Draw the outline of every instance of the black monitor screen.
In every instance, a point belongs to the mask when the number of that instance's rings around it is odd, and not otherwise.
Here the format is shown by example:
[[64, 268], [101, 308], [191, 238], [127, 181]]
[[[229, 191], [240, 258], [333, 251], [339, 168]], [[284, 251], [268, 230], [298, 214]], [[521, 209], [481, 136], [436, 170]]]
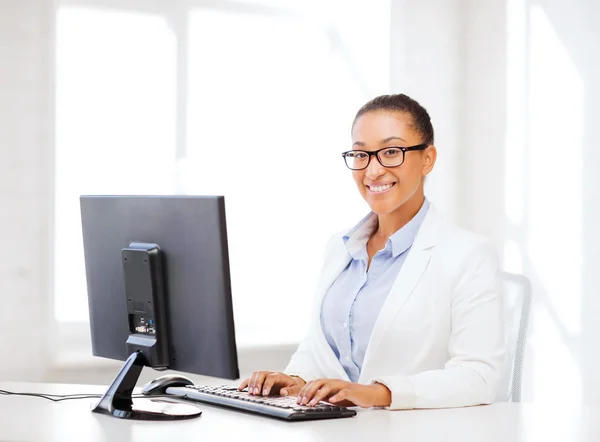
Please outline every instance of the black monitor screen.
[[161, 274], [164, 284], [165, 312], [169, 349], [168, 368], [185, 372], [231, 379], [239, 378], [232, 305], [224, 198], [220, 196], [81, 196], [81, 211], [93, 355], [125, 361], [129, 355], [126, 343], [130, 335], [130, 328], [122, 254], [123, 250], [136, 243], [159, 245], [161, 257]]

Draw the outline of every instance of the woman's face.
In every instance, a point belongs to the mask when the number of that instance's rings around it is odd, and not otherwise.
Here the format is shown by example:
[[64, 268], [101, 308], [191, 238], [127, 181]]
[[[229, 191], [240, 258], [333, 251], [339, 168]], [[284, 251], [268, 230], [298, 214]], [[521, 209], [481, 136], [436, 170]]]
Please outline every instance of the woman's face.
[[[359, 191], [374, 213], [381, 215], [390, 214], [398, 209], [411, 199], [421, 198], [423, 194], [423, 180], [433, 167], [436, 155], [435, 147], [431, 146], [423, 151], [411, 151], [405, 152], [405, 158], [402, 165], [392, 168], [387, 168], [381, 165], [376, 157], [372, 156], [367, 169], [353, 171], [353, 176]], [[352, 130], [353, 150], [375, 151], [387, 147], [407, 147], [422, 144], [422, 136], [412, 127], [412, 117], [408, 114], [402, 112], [386, 111], [372, 111], [364, 114], [357, 119]]]

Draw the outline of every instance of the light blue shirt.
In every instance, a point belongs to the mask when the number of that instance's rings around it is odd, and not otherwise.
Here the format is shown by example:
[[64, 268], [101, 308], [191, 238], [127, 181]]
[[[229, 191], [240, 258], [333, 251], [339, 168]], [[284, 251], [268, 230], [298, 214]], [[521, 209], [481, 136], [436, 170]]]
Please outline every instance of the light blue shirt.
[[378, 221], [377, 215], [371, 213], [363, 219], [343, 237], [346, 248], [352, 259], [348, 265], [332, 284], [324, 298], [321, 311], [321, 324], [327, 341], [352, 382], [357, 382], [361, 371], [367, 346], [374, 326], [383, 305], [396, 279], [410, 249], [429, 207], [429, 203], [426, 199], [420, 210], [409, 222], [390, 237], [384, 248], [375, 254], [367, 271], [368, 254], [366, 246], [369, 239], [376, 229]]

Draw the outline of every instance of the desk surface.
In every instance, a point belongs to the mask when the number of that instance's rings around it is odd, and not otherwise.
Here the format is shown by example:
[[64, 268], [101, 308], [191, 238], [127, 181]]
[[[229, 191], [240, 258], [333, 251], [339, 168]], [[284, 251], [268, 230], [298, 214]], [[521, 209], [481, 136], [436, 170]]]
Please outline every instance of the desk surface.
[[[290, 423], [228, 410], [202, 404], [203, 416], [193, 420], [173, 422], [156, 422], [128, 421], [92, 413], [89, 408], [98, 400], [88, 399], [55, 403], [40, 398], [0, 395], [0, 441], [144, 441], [210, 441], [214, 440], [241, 441], [258, 441], [283, 440], [287, 442], [306, 441], [400, 441], [404, 442], [453, 441], [467, 442], [472, 441], [571, 441], [600, 442], [600, 408], [580, 407], [563, 407], [559, 404], [515, 404], [503, 403], [486, 406], [456, 409], [395, 411], [377, 410], [360, 410], [355, 418]], [[106, 387], [75, 385], [17, 383], [0, 383], [0, 389], [12, 391], [61, 394], [103, 392]]]

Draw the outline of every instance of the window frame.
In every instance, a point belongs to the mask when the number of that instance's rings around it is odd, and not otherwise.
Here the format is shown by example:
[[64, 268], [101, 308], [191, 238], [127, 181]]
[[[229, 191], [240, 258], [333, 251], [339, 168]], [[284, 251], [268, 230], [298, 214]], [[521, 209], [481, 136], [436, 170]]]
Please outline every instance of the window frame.
[[[59, 14], [61, 7], [78, 7], [117, 10], [121, 12], [144, 13], [163, 16], [172, 27], [176, 38], [176, 83], [176, 161], [187, 159], [188, 79], [189, 16], [192, 11], [200, 9], [212, 9], [299, 20], [314, 28], [322, 31], [334, 47], [344, 54], [345, 61], [351, 70], [357, 67], [333, 27], [293, 7], [280, 7], [248, 2], [238, 2], [231, 0], [174, 0], [168, 2], [161, 0], [58, 0], [55, 13]], [[54, 315], [55, 296], [53, 288], [51, 292], [50, 327], [49, 352], [52, 356], [50, 366], [54, 369], [62, 369], [67, 367], [94, 366], [97, 359], [91, 353], [91, 338], [88, 320], [78, 321], [58, 321]], [[269, 347], [276, 345], [287, 347], [296, 345], [299, 341], [284, 338], [277, 342], [268, 342], [260, 333], [237, 333], [246, 337], [238, 343], [238, 348], [243, 350]], [[175, 181], [174, 186], [175, 191], [181, 193], [183, 189], [179, 179]], [[366, 88], [364, 81], [360, 81], [362, 88]], [[54, 264], [52, 273], [54, 281]], [[54, 213], [53, 224], [56, 217]]]

